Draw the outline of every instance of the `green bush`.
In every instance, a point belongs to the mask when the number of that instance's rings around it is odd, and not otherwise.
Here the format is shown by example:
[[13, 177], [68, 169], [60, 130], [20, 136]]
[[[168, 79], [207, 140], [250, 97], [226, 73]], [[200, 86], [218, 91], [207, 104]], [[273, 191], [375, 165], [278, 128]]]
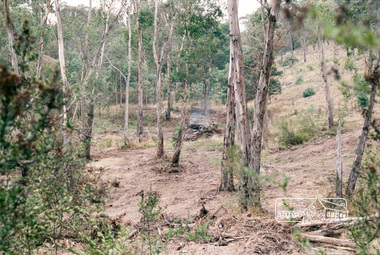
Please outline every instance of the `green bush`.
[[356, 70], [354, 63], [354, 61], [352, 59], [348, 58], [346, 58], [344, 66], [344, 69], [351, 71]]
[[295, 84], [298, 85], [302, 83], [304, 81], [302, 76], [298, 76], [296, 80]]
[[306, 67], [311, 71], [314, 69], [312, 65], [307, 65]]
[[272, 95], [280, 94], [282, 92], [282, 88], [280, 82], [277, 78], [272, 78], [270, 79], [269, 90], [269, 94]]
[[[353, 210], [350, 210], [350, 213], [354, 213], [356, 217], [360, 217], [364, 220], [359, 220], [357, 224], [347, 226], [350, 232], [349, 235], [355, 242], [360, 250], [360, 254], [380, 254], [379, 240], [380, 236], [380, 218], [373, 215], [380, 215], [380, 205], [379, 201], [380, 193], [380, 156], [377, 150], [373, 150], [366, 153], [364, 160], [364, 166], [361, 168], [357, 185], [357, 190], [352, 201]], [[370, 217], [370, 221], [365, 219]]]
[[308, 88], [303, 92], [303, 96], [304, 98], [309, 97], [315, 95], [315, 92], [313, 88], [310, 87]]
[[290, 146], [302, 144], [307, 141], [314, 137], [317, 130], [317, 129], [314, 123], [310, 117], [308, 118], [304, 117], [300, 122], [294, 123], [291, 121], [287, 122], [289, 121], [284, 120], [280, 125], [280, 129], [279, 142], [284, 146]]
[[299, 61], [296, 57], [288, 56], [283, 60], [282, 64], [281, 62], [282, 67], [290, 66], [292, 63], [292, 59], [294, 63], [298, 63]]
[[357, 99], [358, 104], [360, 108], [364, 108], [368, 106], [369, 101], [368, 97], [370, 88], [365, 80], [361, 75], [358, 74], [354, 76], [354, 93]]
[[333, 58], [333, 62], [335, 65], [339, 65], [339, 59], [335, 57]]

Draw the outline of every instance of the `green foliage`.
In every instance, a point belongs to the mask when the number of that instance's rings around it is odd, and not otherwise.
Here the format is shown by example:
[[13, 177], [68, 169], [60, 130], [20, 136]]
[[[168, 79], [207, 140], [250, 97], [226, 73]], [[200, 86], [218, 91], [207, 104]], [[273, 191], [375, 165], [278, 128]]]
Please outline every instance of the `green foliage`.
[[357, 70], [354, 64], [354, 63], [353, 59], [350, 58], [346, 58], [344, 66], [345, 69], [351, 71], [355, 70], [355, 71]]
[[310, 71], [312, 71], [314, 69], [312, 65], [311, 66], [310, 64], [306, 66], [309, 70]]
[[303, 92], [303, 96], [304, 98], [309, 97], [314, 95], [315, 93], [314, 89], [311, 87], [309, 87]]
[[174, 130], [171, 141], [173, 146], [174, 148], [177, 142], [179, 134], [183, 131], [182, 130], [181, 125], [177, 125]]
[[[357, 216], [362, 218], [358, 223], [347, 227], [350, 232], [350, 237], [354, 239], [360, 250], [360, 254], [379, 254], [380, 252], [379, 242], [380, 234], [380, 217], [374, 217], [375, 214], [379, 215], [380, 211], [380, 200], [379, 202], [380, 194], [380, 167], [379, 169], [380, 161], [379, 151], [373, 150], [366, 153], [366, 156], [364, 166], [359, 174], [359, 186], [352, 201], [352, 204], [354, 208], [354, 212]], [[369, 220], [368, 217], [372, 217]]]
[[279, 141], [282, 145], [287, 146], [297, 145], [302, 144], [307, 141], [314, 137], [315, 137], [315, 133], [317, 129], [310, 116], [309, 118], [306, 117], [296, 125], [291, 121], [284, 120], [280, 125], [280, 132]]
[[302, 83], [304, 81], [302, 76], [298, 76], [296, 80], [295, 84], [298, 85]]
[[293, 63], [298, 63], [299, 61], [296, 57], [288, 56], [283, 60], [282, 64], [281, 62], [282, 67], [290, 66]]
[[339, 65], [339, 59], [334, 56], [333, 61], [334, 65]]
[[186, 241], [196, 241], [200, 240], [203, 241], [207, 241], [211, 239], [211, 237], [207, 236], [207, 231], [210, 224], [211, 220], [207, 220], [204, 224], [201, 223], [197, 224], [195, 229], [194, 232], [191, 231], [187, 233], [187, 235], [185, 238]]
[[147, 252], [150, 254], [159, 254], [162, 248], [160, 245], [160, 236], [157, 234], [155, 234], [155, 227], [154, 225], [158, 220], [161, 214], [161, 210], [157, 208], [158, 204], [159, 198], [157, 193], [152, 192], [152, 188], [150, 186], [150, 191], [145, 194], [143, 190], [141, 193], [141, 199], [139, 205], [139, 211], [142, 215], [141, 221], [142, 225], [141, 237], [142, 239], [142, 253], [145, 253], [144, 246], [145, 242], [148, 246]]
[[354, 93], [357, 99], [357, 100], [359, 107], [364, 108], [368, 106], [369, 101], [368, 96], [370, 89], [370, 88], [368, 84], [365, 80], [360, 74], [356, 74], [354, 77]]

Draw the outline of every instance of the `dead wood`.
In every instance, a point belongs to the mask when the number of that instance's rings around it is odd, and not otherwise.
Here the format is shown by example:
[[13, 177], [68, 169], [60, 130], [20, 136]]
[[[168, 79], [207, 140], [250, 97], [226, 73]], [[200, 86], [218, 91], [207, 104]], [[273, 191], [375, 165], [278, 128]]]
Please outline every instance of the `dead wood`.
[[308, 239], [313, 242], [317, 242], [330, 244], [338, 246], [352, 247], [356, 247], [356, 244], [353, 242], [348, 240], [342, 239], [333, 238], [329, 237], [322, 236], [318, 236], [306, 234], [301, 234], [302, 237]]

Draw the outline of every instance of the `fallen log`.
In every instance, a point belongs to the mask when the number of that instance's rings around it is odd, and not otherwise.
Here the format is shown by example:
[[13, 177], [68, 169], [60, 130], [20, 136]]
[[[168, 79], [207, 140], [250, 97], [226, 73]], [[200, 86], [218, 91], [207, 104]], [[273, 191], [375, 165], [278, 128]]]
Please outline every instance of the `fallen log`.
[[322, 236], [335, 235], [343, 233], [348, 229], [342, 228], [340, 229], [324, 229], [308, 232], [309, 235]]
[[317, 242], [335, 245], [335, 246], [352, 247], [356, 247], [356, 245], [354, 242], [347, 240], [334, 238], [328, 237], [311, 235], [307, 234], [301, 234], [302, 237], [308, 239], [313, 242]]
[[349, 222], [356, 222], [364, 220], [369, 220], [375, 218], [379, 218], [379, 214], [376, 214], [365, 217], [353, 217], [340, 219], [326, 220], [317, 221], [304, 223], [299, 223], [293, 226], [296, 227], [311, 227], [323, 225], [335, 224], [339, 224]]

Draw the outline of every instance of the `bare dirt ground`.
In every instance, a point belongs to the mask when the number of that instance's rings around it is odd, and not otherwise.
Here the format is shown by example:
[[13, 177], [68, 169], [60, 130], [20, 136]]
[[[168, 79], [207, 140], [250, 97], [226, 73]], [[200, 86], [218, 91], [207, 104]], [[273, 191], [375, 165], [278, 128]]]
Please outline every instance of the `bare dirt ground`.
[[[215, 134], [210, 138], [202, 138], [196, 141], [185, 142], [181, 156], [180, 167], [173, 169], [166, 160], [158, 161], [154, 159], [156, 151], [154, 143], [144, 142], [139, 148], [129, 149], [121, 149], [123, 138], [121, 131], [104, 130], [95, 133], [92, 154], [93, 161], [88, 165], [101, 172], [103, 181], [109, 184], [108, 199], [105, 213], [112, 218], [122, 217], [122, 221], [125, 225], [134, 226], [140, 221], [141, 216], [138, 211], [141, 191], [153, 190], [160, 195], [160, 205], [166, 218], [185, 220], [195, 220], [203, 204], [210, 214], [222, 206], [226, 210], [224, 214], [212, 221], [209, 231], [213, 239], [208, 242], [191, 242], [169, 241], [166, 253], [173, 254], [313, 254], [322, 248], [327, 254], [336, 253], [350, 254], [331, 246], [314, 244], [313, 250], [301, 250], [292, 234], [290, 225], [277, 223], [274, 219], [275, 199], [283, 197], [305, 197], [312, 198], [320, 194], [324, 197], [333, 196], [336, 160], [336, 141], [334, 135], [324, 135], [310, 142], [294, 147], [284, 148], [270, 141], [269, 150], [263, 151], [262, 174], [274, 180], [281, 182], [285, 173], [290, 177], [286, 193], [273, 183], [263, 183], [263, 202], [264, 215], [247, 214], [239, 212], [237, 193], [217, 192], [220, 176], [220, 164], [223, 146], [223, 134]], [[298, 87], [288, 84], [307, 64], [314, 63], [316, 68], [316, 53], [310, 53], [308, 62], [300, 64], [297, 70], [293, 68], [280, 80], [283, 85], [283, 94], [275, 96], [268, 108], [280, 116], [285, 116], [297, 109], [306, 109], [311, 106], [323, 109], [325, 102], [318, 71], [303, 73], [305, 82]], [[344, 175], [343, 179], [347, 180], [363, 122], [359, 111], [353, 111], [346, 117], [342, 135]], [[178, 120], [178, 113], [170, 123], [164, 123], [165, 146], [166, 154], [170, 158], [172, 151], [171, 139], [175, 124]], [[213, 107], [211, 117], [213, 122], [224, 125], [224, 106]], [[313, 98], [302, 98], [302, 91], [313, 83], [317, 93]], [[334, 81], [331, 89], [334, 100], [337, 104], [341, 97]], [[150, 127], [146, 128], [147, 137], [156, 134], [152, 122]], [[270, 129], [275, 129], [276, 122], [271, 120]], [[378, 116], [379, 107], [377, 103], [374, 116]], [[332, 45], [330, 51], [334, 52]], [[226, 238], [220, 238], [224, 234]]]

